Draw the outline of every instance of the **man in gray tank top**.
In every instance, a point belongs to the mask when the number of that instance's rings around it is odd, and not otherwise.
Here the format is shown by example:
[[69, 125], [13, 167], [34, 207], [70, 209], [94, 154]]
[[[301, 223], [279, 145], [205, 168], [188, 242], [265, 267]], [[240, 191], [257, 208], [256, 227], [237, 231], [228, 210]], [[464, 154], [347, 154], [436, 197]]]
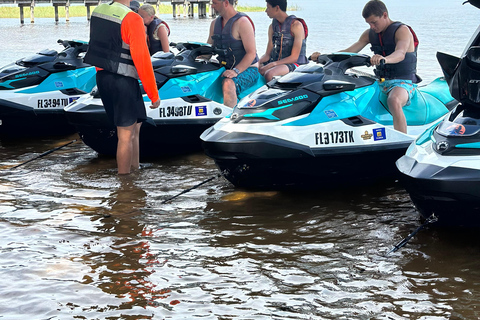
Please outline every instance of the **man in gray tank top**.
[[255, 84], [260, 76], [258, 69], [258, 59], [256, 51], [255, 36], [253, 22], [246, 14], [237, 12], [234, 7], [235, 0], [212, 0], [212, 6], [219, 16], [212, 22], [207, 43], [211, 44], [216, 48], [224, 50], [226, 54], [219, 54], [218, 58], [221, 64], [225, 66], [226, 70], [222, 75], [224, 78], [222, 85], [224, 100], [224, 104], [233, 108], [237, 103], [237, 98], [239, 93]]

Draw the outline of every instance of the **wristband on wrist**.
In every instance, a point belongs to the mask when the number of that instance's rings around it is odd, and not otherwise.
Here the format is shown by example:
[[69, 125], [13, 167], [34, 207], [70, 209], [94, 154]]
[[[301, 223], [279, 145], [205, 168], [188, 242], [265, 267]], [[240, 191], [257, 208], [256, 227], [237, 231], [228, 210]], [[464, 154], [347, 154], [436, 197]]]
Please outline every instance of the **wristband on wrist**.
[[238, 69], [234, 67], [234, 68], [231, 69], [237, 73], [237, 75], [241, 73], [240, 72], [239, 69]]

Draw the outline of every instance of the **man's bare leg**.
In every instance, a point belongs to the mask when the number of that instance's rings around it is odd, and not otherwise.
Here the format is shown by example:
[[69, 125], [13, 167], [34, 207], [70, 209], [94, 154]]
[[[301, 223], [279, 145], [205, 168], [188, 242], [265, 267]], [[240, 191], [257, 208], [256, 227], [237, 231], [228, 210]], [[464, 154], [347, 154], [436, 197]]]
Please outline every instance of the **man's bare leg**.
[[232, 79], [226, 78], [225, 78], [222, 85], [224, 100], [224, 104], [232, 108], [237, 104], [237, 99], [236, 88], [235, 84]]
[[407, 124], [405, 116], [403, 111], [403, 107], [405, 106], [408, 101], [408, 93], [405, 88], [398, 87], [394, 87], [390, 92], [388, 96], [387, 103], [390, 111], [393, 117], [393, 121], [394, 129], [401, 132], [407, 133]]
[[132, 163], [133, 144], [137, 123], [127, 127], [117, 127], [117, 133], [118, 141], [116, 157], [117, 160], [118, 174], [129, 174], [131, 169]]
[[131, 166], [132, 170], [138, 170], [140, 166], [139, 155], [140, 150], [139, 141], [140, 130], [142, 123], [137, 123], [136, 122], [134, 135], [132, 143], [133, 143], [132, 148], [132, 153]]

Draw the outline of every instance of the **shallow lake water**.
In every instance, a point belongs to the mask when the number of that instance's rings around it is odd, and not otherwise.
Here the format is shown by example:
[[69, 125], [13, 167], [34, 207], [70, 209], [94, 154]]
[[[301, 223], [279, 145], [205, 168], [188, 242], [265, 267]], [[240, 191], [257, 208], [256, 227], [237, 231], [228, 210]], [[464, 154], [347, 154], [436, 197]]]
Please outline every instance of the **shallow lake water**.
[[[422, 223], [406, 192], [396, 180], [371, 185], [307, 191], [252, 191], [237, 189], [220, 177], [163, 205], [164, 200], [218, 174], [213, 161], [200, 152], [186, 155], [144, 161], [140, 171], [127, 177], [117, 177], [115, 159], [99, 156], [80, 141], [17, 168], [11, 167], [78, 138], [78, 136], [14, 140], [0, 138], [0, 319], [468, 319], [480, 319], [480, 243], [477, 231], [428, 228], [421, 231], [403, 248], [387, 255], [391, 248]], [[478, 24], [480, 11], [456, 1], [409, 1], [386, 1], [390, 12], [412, 24], [423, 41], [419, 70], [427, 81], [441, 75], [433, 54], [438, 50], [458, 55]], [[305, 18], [310, 27], [309, 52], [341, 49], [357, 38], [366, 25], [360, 14], [364, 1], [310, 1], [298, 2], [298, 15]], [[21, 26], [17, 19], [0, 19], [0, 66], [45, 47], [60, 49], [54, 42], [59, 38], [88, 39], [88, 24], [85, 18], [73, 18], [70, 22], [41, 19]], [[175, 18], [165, 15], [165, 19], [173, 28], [172, 41], [205, 41], [211, 19]], [[257, 46], [263, 51], [268, 22], [263, 12], [251, 14], [257, 26]], [[262, 6], [264, 1], [249, 1]]]

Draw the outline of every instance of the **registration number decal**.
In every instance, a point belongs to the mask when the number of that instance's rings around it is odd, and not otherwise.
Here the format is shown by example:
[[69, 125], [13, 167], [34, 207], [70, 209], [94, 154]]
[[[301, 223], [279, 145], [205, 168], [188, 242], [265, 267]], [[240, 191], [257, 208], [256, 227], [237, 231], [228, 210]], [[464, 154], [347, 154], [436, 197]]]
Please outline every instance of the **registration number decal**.
[[332, 132], [319, 132], [315, 133], [315, 141], [316, 145], [323, 145], [334, 144], [345, 143], [343, 144], [349, 143], [353, 143], [355, 142], [354, 138], [354, 134], [353, 131], [334, 131]]
[[177, 106], [171, 106], [159, 109], [159, 117], [164, 117], [162, 118], [169, 117], [178, 117], [190, 115], [192, 114], [192, 106], [190, 105], [188, 106], [181, 106], [175, 107]]
[[69, 103], [69, 99], [67, 98], [56, 98], [51, 99], [41, 99], [37, 100], [37, 107], [41, 109], [42, 108], [51, 108], [64, 107], [68, 105]]

